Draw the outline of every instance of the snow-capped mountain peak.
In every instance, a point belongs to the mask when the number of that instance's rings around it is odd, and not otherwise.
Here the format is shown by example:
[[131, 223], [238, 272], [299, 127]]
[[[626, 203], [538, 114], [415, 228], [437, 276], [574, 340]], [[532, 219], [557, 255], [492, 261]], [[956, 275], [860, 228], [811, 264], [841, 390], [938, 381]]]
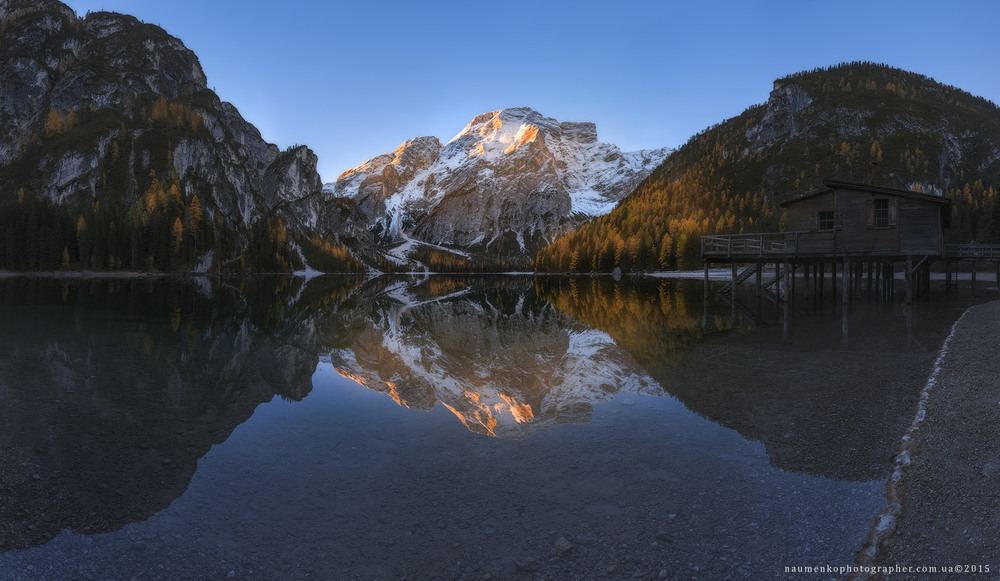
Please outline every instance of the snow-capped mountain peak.
[[491, 254], [531, 256], [537, 246], [572, 228], [582, 220], [608, 212], [671, 152], [668, 148], [625, 153], [615, 145], [598, 142], [596, 124], [587, 122], [560, 122], [525, 106], [493, 111], [476, 116], [444, 146], [434, 137], [421, 137], [404, 142], [394, 152], [377, 156], [342, 174], [336, 183], [325, 186], [329, 195], [353, 198], [371, 218], [385, 243], [417, 242]]

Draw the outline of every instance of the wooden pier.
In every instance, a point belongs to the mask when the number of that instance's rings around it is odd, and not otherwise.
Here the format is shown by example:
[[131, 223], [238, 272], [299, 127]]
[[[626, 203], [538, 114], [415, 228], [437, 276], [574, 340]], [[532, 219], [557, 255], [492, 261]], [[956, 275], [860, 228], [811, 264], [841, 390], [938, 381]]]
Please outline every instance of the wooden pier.
[[919, 192], [834, 180], [825, 180], [827, 189], [799, 196], [783, 202], [788, 230], [784, 232], [702, 236], [701, 253], [705, 269], [705, 292], [707, 297], [709, 268], [714, 265], [731, 265], [731, 280], [718, 291], [733, 302], [734, 312], [739, 307], [736, 292], [741, 284], [754, 277], [755, 301], [764, 297], [787, 305], [786, 297], [793, 297], [798, 278], [822, 295], [827, 275], [834, 281], [834, 294], [839, 270], [842, 301], [846, 304], [855, 297], [865, 296], [887, 300], [893, 296], [895, 273], [901, 270], [905, 276], [907, 301], [930, 291], [931, 264], [942, 260], [945, 264], [946, 286], [950, 287], [956, 280], [958, 264], [970, 263], [974, 287], [977, 274], [976, 265], [991, 262], [1000, 286], [1000, 245], [944, 245], [944, 232], [950, 225], [951, 199]]
[[[840, 276], [842, 300], [845, 304], [856, 297], [864, 296], [885, 300], [892, 299], [896, 272], [903, 272], [906, 283], [906, 297], [908, 302], [930, 290], [931, 264], [943, 262], [947, 289], [958, 284], [959, 266], [967, 265], [974, 286], [977, 279], [978, 267], [985, 263], [990, 264], [996, 284], [1000, 287], [1000, 245], [965, 244], [945, 246], [942, 254], [905, 254], [841, 251], [821, 251], [808, 242], [812, 232], [797, 232], [704, 236], [701, 240], [707, 294], [709, 270], [712, 266], [730, 265], [732, 276], [717, 292], [728, 297], [734, 297], [737, 287], [753, 278], [756, 296], [778, 302], [794, 292], [799, 280], [822, 297], [827, 277], [833, 282]], [[804, 252], [802, 242], [807, 242]]]

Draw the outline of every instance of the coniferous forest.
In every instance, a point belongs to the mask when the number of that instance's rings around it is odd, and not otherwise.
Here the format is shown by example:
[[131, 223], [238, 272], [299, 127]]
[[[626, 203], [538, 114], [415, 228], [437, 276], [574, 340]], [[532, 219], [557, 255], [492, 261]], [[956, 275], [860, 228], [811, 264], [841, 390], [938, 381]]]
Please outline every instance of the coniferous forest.
[[1000, 177], [994, 136], [1000, 135], [1000, 110], [993, 103], [919, 75], [872, 63], [851, 63], [796, 74], [778, 81], [770, 103], [751, 107], [741, 114], [695, 135], [648, 178], [612, 212], [553, 242], [537, 254], [536, 270], [546, 272], [606, 272], [616, 268], [631, 272], [699, 267], [701, 235], [780, 231], [783, 227], [779, 202], [823, 187], [822, 180], [833, 177], [868, 183], [873, 160], [879, 163], [877, 185], [939, 193], [953, 200], [952, 228], [948, 232], [948, 242], [1000, 243], [1000, 201], [996, 196]]
[[[712, 234], [779, 231], [783, 228], [780, 201], [821, 188], [824, 178], [868, 181], [872, 162], [879, 162], [876, 184], [937, 193], [952, 198], [953, 212], [948, 242], [1000, 243], [1000, 165], [994, 136], [1000, 135], [1000, 111], [993, 103], [913, 73], [869, 63], [851, 63], [800, 73], [778, 80], [770, 100], [695, 135], [646, 178], [615, 210], [556, 240], [538, 252], [533, 265], [497, 256], [472, 258], [427, 246], [411, 258], [435, 272], [530, 270], [542, 272], [637, 272], [700, 267], [700, 236]], [[327, 272], [361, 272], [369, 267], [388, 272], [412, 267], [376, 256], [363, 260], [346, 244], [291, 227], [278, 213], [266, 214], [244, 226], [213, 203], [213, 184], [202, 176], [174, 172], [173, 145], [187, 139], [211, 140], [202, 112], [218, 109], [217, 97], [204, 89], [175, 99], [149, 94], [137, 96], [128, 112], [89, 107], [50, 110], [21, 141], [22, 156], [0, 170], [0, 269], [37, 271], [76, 270], [287, 272], [308, 266]], [[109, 136], [92, 195], [56, 200], [41, 190], [57, 159]]]
[[[50, 110], [39, 130], [25, 136], [22, 146], [23, 157], [0, 172], [8, 190], [0, 198], [0, 229], [3, 233], [0, 269], [38, 271], [93, 269], [162, 272], [202, 270], [212, 266], [205, 261], [215, 255], [233, 257], [215, 269], [230, 272], [286, 272], [303, 267], [302, 256], [308, 255], [312, 266], [330, 272], [360, 272], [366, 266], [341, 244], [288, 231], [280, 216], [264, 217], [245, 230], [232, 224], [232, 218], [214, 208], [204, 208], [201, 195], [210, 200], [211, 187], [193, 175], [179, 176], [172, 169], [172, 144], [206, 132], [198, 107], [206, 106], [204, 93], [189, 98], [173, 100], [148, 95], [137, 98], [133, 111], [126, 115], [105, 109]], [[108, 154], [102, 158], [101, 176], [94, 198], [57, 203], [32, 188], [39, 180], [39, 171], [55, 154], [84, 147], [95, 137], [111, 130], [119, 137], [108, 143]], [[143, 161], [125, 153], [137, 150], [147, 152]], [[12, 184], [25, 184], [14, 192]]]

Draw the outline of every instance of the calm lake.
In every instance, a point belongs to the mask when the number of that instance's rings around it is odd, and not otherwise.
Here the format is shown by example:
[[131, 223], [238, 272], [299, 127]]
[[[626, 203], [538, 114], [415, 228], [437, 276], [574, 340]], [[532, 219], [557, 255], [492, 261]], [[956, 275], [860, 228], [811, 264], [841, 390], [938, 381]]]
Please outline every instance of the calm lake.
[[931, 366], [952, 323], [971, 302], [997, 297], [992, 280], [946, 294], [935, 281], [935, 296], [914, 303], [855, 301], [844, 311], [839, 297], [801, 294], [788, 318], [766, 299], [733, 307], [713, 291], [705, 301], [701, 280], [433, 276], [424, 278], [84, 279], [0, 278], [0, 579], [696, 579], [833, 578], [784, 574], [785, 566], [852, 566], [877, 514], [885, 509], [885, 483]]

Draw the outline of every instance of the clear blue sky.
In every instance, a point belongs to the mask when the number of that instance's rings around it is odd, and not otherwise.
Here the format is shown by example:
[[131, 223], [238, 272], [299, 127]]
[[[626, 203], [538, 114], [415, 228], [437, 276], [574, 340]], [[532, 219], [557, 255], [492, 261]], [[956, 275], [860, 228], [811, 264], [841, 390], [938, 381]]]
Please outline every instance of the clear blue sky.
[[595, 121], [600, 140], [615, 143], [627, 150], [680, 145], [697, 132], [766, 100], [774, 79], [799, 71], [854, 60], [881, 62], [923, 74], [1000, 103], [1000, 45], [997, 41], [1000, 3], [989, 0], [785, 2], [720, 1], [516, 1], [498, 2], [386, 0], [378, 2], [218, 0], [67, 0], [79, 14], [103, 9], [126, 13], [161, 26], [197, 53], [210, 83], [222, 99], [232, 102], [266, 139], [283, 147], [306, 143], [319, 155], [319, 170], [326, 183], [344, 171], [415, 136], [435, 135], [447, 142], [476, 114], [505, 107], [528, 106], [561, 121]]

